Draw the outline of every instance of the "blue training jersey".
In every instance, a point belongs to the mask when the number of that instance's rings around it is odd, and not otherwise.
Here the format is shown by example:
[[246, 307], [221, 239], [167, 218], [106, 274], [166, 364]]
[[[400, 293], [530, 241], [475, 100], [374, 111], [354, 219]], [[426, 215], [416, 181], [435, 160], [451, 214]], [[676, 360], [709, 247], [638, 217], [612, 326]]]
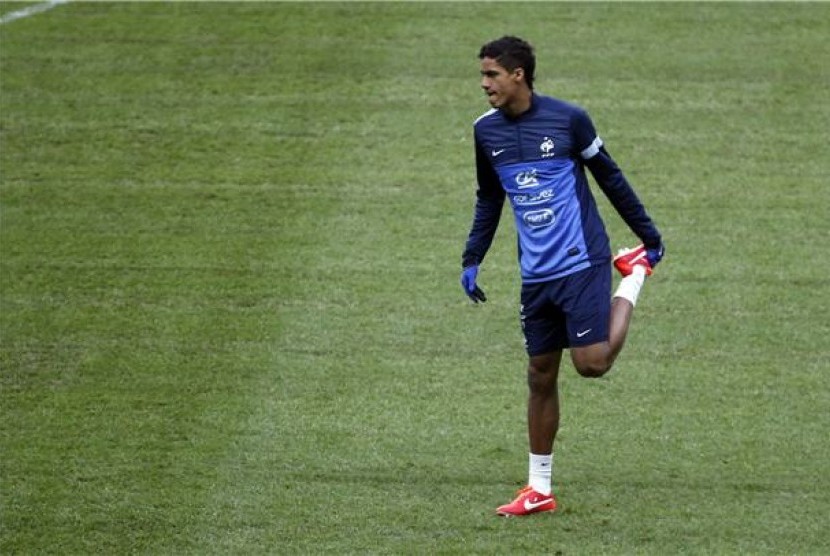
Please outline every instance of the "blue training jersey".
[[497, 109], [490, 110], [476, 120], [474, 127], [478, 190], [475, 217], [462, 259], [462, 265], [480, 264], [489, 248], [498, 225], [504, 198], [508, 198], [512, 206], [518, 238], [518, 253], [522, 279], [527, 284], [559, 278], [611, 259], [608, 237], [587, 180], [585, 167], [589, 168], [603, 191], [631, 229], [648, 246], [658, 246], [661, 240], [660, 235], [635, 193], [605, 148], [586, 112], [579, 107], [554, 98], [533, 94], [530, 109], [513, 120]]

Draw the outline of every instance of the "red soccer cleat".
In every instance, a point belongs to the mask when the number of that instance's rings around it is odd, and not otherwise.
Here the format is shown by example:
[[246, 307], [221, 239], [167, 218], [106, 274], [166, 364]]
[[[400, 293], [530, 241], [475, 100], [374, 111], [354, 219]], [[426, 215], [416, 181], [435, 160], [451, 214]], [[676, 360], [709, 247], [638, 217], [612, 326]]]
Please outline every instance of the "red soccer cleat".
[[634, 248], [628, 249], [621, 249], [613, 259], [613, 263], [616, 269], [621, 273], [623, 277], [630, 275], [636, 266], [640, 266], [644, 268], [646, 276], [652, 275], [652, 268], [648, 260], [645, 247], [642, 244]]
[[519, 516], [542, 512], [554, 511], [557, 507], [556, 501], [553, 494], [545, 495], [536, 491], [529, 486], [527, 486], [518, 491], [516, 498], [511, 503], [503, 505], [497, 508], [496, 513], [500, 516]]

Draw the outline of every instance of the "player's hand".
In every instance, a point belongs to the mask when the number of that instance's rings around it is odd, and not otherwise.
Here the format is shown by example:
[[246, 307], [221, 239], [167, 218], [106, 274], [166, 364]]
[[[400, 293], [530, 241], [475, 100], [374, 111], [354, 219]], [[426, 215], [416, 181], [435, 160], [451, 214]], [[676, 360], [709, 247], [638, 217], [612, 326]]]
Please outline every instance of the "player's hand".
[[664, 255], [665, 249], [664, 244], [661, 242], [658, 246], [654, 247], [646, 247], [646, 256], [649, 263], [653, 269], [662, 259]]
[[463, 288], [467, 296], [475, 303], [484, 302], [486, 301], [486, 297], [483, 291], [477, 286], [476, 281], [479, 269], [479, 265], [472, 265], [463, 269], [460, 280]]

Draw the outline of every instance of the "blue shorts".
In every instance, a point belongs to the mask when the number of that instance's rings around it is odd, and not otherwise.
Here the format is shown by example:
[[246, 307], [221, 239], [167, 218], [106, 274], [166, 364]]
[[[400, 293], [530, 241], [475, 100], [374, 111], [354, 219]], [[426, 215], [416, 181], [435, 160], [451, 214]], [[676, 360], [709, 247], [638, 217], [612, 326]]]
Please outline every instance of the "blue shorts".
[[611, 263], [597, 265], [564, 277], [546, 282], [522, 284], [520, 315], [527, 353], [532, 356], [568, 348], [588, 345], [608, 340], [611, 303]]

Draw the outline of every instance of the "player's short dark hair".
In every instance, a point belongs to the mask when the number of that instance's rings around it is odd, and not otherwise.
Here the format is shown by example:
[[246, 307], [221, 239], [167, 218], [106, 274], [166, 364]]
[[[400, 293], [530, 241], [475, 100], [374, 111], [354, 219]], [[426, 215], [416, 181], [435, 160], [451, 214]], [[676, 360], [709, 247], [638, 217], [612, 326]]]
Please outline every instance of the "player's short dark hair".
[[479, 52], [479, 60], [486, 57], [496, 60], [501, 66], [510, 71], [512, 71], [520, 67], [524, 69], [525, 75], [525, 79], [530, 89], [533, 89], [533, 85], [535, 70], [535, 57], [533, 49], [531, 45], [523, 39], [513, 36], [504, 36], [500, 38], [487, 43], [482, 46]]

